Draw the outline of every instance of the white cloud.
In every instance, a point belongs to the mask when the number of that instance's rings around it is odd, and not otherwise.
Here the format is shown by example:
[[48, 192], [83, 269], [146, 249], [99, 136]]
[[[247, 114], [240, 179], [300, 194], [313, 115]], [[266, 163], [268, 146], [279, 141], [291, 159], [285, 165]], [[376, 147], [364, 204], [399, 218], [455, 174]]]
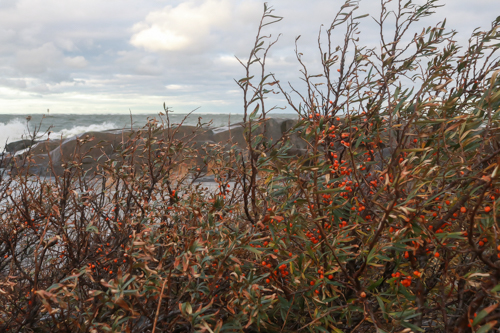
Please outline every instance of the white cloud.
[[61, 51], [54, 46], [53, 43], [46, 43], [38, 47], [31, 49], [23, 49], [18, 51], [16, 57], [16, 68], [23, 73], [30, 74], [40, 74], [46, 72], [48, 68], [57, 64], [58, 64], [62, 56]]
[[[199, 50], [209, 45], [216, 33], [223, 29], [231, 29], [238, 24], [238, 21], [248, 13], [251, 7], [248, 3], [243, 6], [234, 1], [226, 0], [204, 0], [200, 1], [191, 0], [180, 3], [177, 7], [167, 6], [160, 10], [153, 11], [147, 15], [144, 21], [136, 24], [133, 28], [134, 33], [129, 42], [136, 47], [155, 52], [161, 51]], [[256, 5], [256, 2], [251, 2]]]
[[[263, 8], [263, 0], [148, 0], [142, 1], [120, 0], [43, 0], [0, 0], [0, 112], [18, 112], [54, 110], [82, 112], [89, 110], [114, 110], [118, 112], [159, 110], [164, 101], [179, 112], [190, 111], [192, 107], [203, 106], [198, 112], [238, 112], [241, 108], [241, 92], [233, 80], [245, 76], [234, 55], [245, 61], [255, 40], [255, 35]], [[276, 74], [277, 79], [301, 88], [300, 67], [295, 57], [295, 37], [302, 35], [297, 45], [309, 72], [314, 75], [321, 70], [317, 40], [319, 27], [324, 31], [345, 0], [266, 0], [275, 10], [273, 14], [285, 17], [281, 22], [264, 27], [262, 33], [276, 38], [279, 32], [284, 33], [268, 55], [266, 70]], [[450, 0], [446, 6], [437, 10], [436, 14], [420, 22], [407, 33], [410, 37], [424, 26], [433, 25], [447, 17], [447, 28], [459, 30], [458, 43], [462, 46], [475, 26], [489, 27], [489, 22], [499, 14], [491, 10], [499, 0], [478, 0], [473, 3], [465, 0]], [[368, 16], [361, 25], [360, 44], [378, 46], [379, 36], [372, 19]], [[378, 18], [380, 1], [362, 0], [360, 4], [359, 15], [368, 13]], [[342, 42], [344, 27], [340, 26], [332, 36], [334, 47]], [[268, 106], [275, 102], [284, 105], [277, 95], [270, 98]], [[392, 25], [386, 31], [391, 34]], [[414, 0], [421, 4], [425, 0]]]
[[87, 60], [82, 56], [77, 56], [75, 57], [68, 57], [64, 58], [64, 63], [70, 67], [75, 68], [83, 68], [87, 66], [88, 64]]
[[152, 51], [161, 51], [166, 50], [170, 51], [181, 50], [190, 45], [191, 41], [187, 36], [179, 35], [174, 31], [168, 30], [158, 26], [154, 25], [152, 26], [140, 31], [131, 37], [131, 43], [137, 47], [142, 47], [147, 50]]
[[181, 85], [177, 84], [170, 84], [166, 86], [166, 89], [171, 90], [182, 90], [188, 88], [188, 86]]
[[[222, 55], [217, 58], [216, 61], [220, 62], [225, 65], [232, 66], [237, 65], [241, 65], [237, 59], [233, 56], [226, 55]], [[244, 64], [246, 61], [247, 60], [243, 58], [239, 58]]]
[[2, 43], [14, 41], [13, 40], [16, 34], [15, 30], [11, 29], [7, 29], [3, 28], [0, 27], [0, 42]]
[[21, 89], [25, 89], [27, 86], [26, 80], [22, 79], [7, 79], [1, 78], [0, 81], [0, 86], [8, 86], [14, 88]]
[[62, 50], [66, 51], [73, 52], [78, 50], [77, 46], [76, 46], [74, 41], [70, 38], [64, 37], [60, 37], [55, 40], [55, 45]]

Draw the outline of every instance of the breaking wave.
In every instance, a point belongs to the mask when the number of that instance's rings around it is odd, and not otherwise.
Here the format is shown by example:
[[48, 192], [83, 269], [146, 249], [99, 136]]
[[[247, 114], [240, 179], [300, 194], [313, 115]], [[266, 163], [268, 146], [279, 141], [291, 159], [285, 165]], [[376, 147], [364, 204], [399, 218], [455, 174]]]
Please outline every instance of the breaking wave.
[[[61, 131], [55, 132], [50, 133], [50, 139], [66, 138], [75, 136], [86, 132], [95, 131], [99, 132], [118, 128], [114, 123], [110, 122], [105, 122], [101, 124], [92, 124], [88, 126], [75, 126], [70, 129], [62, 129]], [[47, 137], [45, 134], [45, 138]]]
[[[0, 122], [0, 147], [3, 148], [5, 144], [23, 139], [29, 139], [30, 135], [33, 131], [33, 126], [30, 126], [31, 133], [29, 130], [26, 122], [19, 118], [15, 118], [5, 123]], [[67, 138], [72, 137], [86, 132], [95, 131], [104, 131], [118, 128], [113, 122], [104, 122], [100, 124], [82, 125], [77, 125], [70, 128], [64, 128], [58, 131], [50, 132], [50, 139]], [[46, 133], [39, 131], [36, 140], [43, 140], [49, 137]]]
[[26, 122], [18, 118], [15, 118], [6, 123], [0, 122], [0, 147], [4, 148], [3, 147], [6, 143], [14, 141], [20, 140], [29, 136], [28, 128]]

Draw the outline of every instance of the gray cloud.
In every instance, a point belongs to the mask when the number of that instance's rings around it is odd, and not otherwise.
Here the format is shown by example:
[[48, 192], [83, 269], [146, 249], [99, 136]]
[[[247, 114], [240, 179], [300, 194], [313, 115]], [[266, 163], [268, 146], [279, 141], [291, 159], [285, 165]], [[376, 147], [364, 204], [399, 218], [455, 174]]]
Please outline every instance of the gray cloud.
[[[240, 112], [242, 96], [233, 80], [241, 77], [245, 74], [233, 55], [245, 59], [251, 49], [264, 3], [256, 0], [171, 0], [167, 1], [95, 0], [80, 1], [72, 0], [8, 0], [0, 2], [0, 112], [17, 112], [21, 113], [42, 112], [49, 108], [54, 112], [128, 112], [129, 107], [136, 112], [155, 112], [161, 110], [163, 102], [181, 112], [187, 112], [196, 107], [201, 106], [200, 112]], [[321, 24], [328, 26], [343, 1], [319, 0], [269, 0], [268, 4], [276, 9], [274, 14], [285, 17], [282, 22], [264, 28], [263, 34], [282, 35], [268, 56], [268, 70], [274, 72], [280, 80], [301, 86], [299, 67], [294, 54], [294, 39], [299, 35], [298, 47], [312, 72], [319, 69], [318, 32]], [[431, 17], [416, 25], [412, 32], [420, 31], [422, 27], [435, 24], [447, 17], [449, 29], [456, 29], [459, 33], [457, 40], [463, 46], [474, 28], [482, 25], [485, 29], [497, 15], [490, 9], [495, 7], [497, 0], [477, 0], [472, 4], [464, 0], [453, 0]], [[378, 47], [378, 33], [371, 18], [366, 18], [361, 25], [360, 44]], [[361, 1], [359, 12], [378, 16], [379, 1]], [[333, 42], [340, 42], [343, 34], [336, 34]], [[281, 103], [279, 97], [270, 101]]]

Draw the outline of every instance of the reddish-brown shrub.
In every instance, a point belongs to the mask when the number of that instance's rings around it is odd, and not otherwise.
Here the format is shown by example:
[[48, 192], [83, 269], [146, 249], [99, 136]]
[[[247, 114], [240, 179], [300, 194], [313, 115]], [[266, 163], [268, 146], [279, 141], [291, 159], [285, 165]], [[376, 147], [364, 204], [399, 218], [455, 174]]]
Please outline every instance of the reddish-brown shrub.
[[[244, 66], [247, 76], [237, 82], [244, 92], [246, 150], [219, 144], [196, 149], [188, 142], [158, 135], [170, 123], [152, 122], [118, 148], [115, 155], [91, 175], [81, 165], [86, 153], [74, 155], [74, 161], [65, 165], [65, 173], [50, 180], [28, 176], [21, 171], [9, 178], [7, 168], [1, 177], [0, 274], [0, 331], [73, 332], [192, 332], [314, 331], [353, 332], [483, 332], [498, 328], [500, 279], [499, 212], [499, 155], [500, 77], [497, 57], [499, 19], [485, 32], [476, 31], [462, 54], [442, 25], [427, 29], [402, 45], [408, 25], [431, 13], [436, 1], [420, 6], [399, 1], [396, 5], [396, 33], [391, 41], [384, 41], [379, 51], [356, 46], [357, 23], [355, 3], [348, 0], [326, 33], [328, 41], [321, 51], [322, 75], [309, 75], [297, 50], [307, 88], [297, 104], [273, 76], [265, 74], [265, 59], [269, 48], [262, 49], [261, 29], [269, 18], [279, 21], [266, 6], [255, 45]], [[272, 142], [260, 131], [266, 122], [265, 95], [275, 86], [301, 118], [287, 134], [300, 133], [308, 149], [295, 153], [286, 136]], [[210, 190], [194, 180], [208, 171], [195, 165], [181, 171], [177, 166], [202, 154], [218, 186]], [[345, 43], [336, 50], [332, 45], [333, 28], [346, 24]], [[261, 65], [262, 76], [251, 86], [250, 66]], [[385, 25], [389, 2], [383, 2], [379, 25]], [[413, 86], [404, 88], [401, 77], [412, 78]], [[31, 162], [27, 153], [22, 170]]]

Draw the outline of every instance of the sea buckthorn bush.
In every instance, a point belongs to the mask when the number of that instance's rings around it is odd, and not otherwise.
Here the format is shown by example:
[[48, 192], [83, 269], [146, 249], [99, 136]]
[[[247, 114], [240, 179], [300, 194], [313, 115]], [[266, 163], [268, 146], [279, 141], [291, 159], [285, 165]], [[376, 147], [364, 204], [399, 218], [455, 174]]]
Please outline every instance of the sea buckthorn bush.
[[[319, 43], [323, 73], [309, 74], [297, 48], [296, 55], [301, 67], [306, 90], [292, 87], [290, 93], [265, 67], [266, 56], [276, 40], [264, 47], [263, 27], [282, 19], [265, 6], [254, 47], [248, 59], [239, 60], [247, 75], [236, 83], [243, 90], [245, 150], [226, 142], [195, 147], [190, 138], [174, 138], [179, 126], [168, 122], [168, 109], [118, 145], [114, 155], [90, 173], [82, 162], [91, 152], [81, 150], [65, 167], [63, 175], [47, 178], [28, 175], [32, 156], [28, 153], [14, 166], [3, 169], [0, 181], [1, 218], [0, 233], [0, 331], [12, 332], [411, 332], [484, 332], [498, 330], [500, 317], [499, 168], [500, 64], [495, 54], [499, 46], [500, 18], [486, 31], [475, 30], [467, 47], [460, 48], [442, 23], [407, 38], [414, 23], [430, 14], [439, 4], [431, 0], [422, 5], [399, 1], [382, 1], [380, 18], [381, 47], [371, 49], [358, 45], [357, 2], [347, 1], [326, 32], [326, 43]], [[271, 93], [281, 94], [298, 116], [298, 122], [281, 138], [266, 138], [266, 97]], [[307, 148], [296, 150], [290, 138], [297, 134]], [[342, 44], [335, 48], [334, 38], [343, 26]], [[208, 174], [215, 179], [211, 185], [196, 180]], [[390, 23], [393, 28], [390, 41], [383, 35]], [[77, 143], [83, 146], [90, 138], [81, 137]]]

